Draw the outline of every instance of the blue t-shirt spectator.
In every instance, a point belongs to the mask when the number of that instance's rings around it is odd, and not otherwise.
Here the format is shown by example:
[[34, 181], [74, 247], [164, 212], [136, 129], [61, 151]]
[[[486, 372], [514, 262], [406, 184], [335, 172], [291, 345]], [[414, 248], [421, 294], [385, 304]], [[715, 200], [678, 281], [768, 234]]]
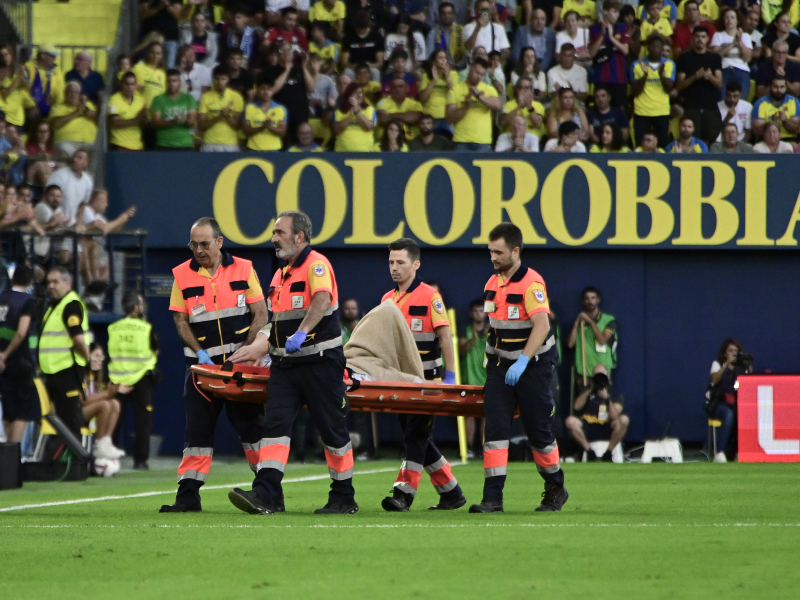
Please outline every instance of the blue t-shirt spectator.
[[587, 117], [589, 124], [593, 129], [598, 138], [601, 132], [602, 126], [607, 123], [615, 123], [621, 129], [628, 129], [630, 125], [625, 113], [623, 109], [611, 106], [606, 113], [600, 113], [598, 109], [594, 108], [587, 113]]
[[90, 70], [85, 78], [74, 69], [65, 74], [65, 82], [77, 81], [81, 86], [82, 94], [86, 95], [89, 100], [96, 105], [99, 105], [99, 94], [105, 90], [105, 83], [101, 74], [95, 71]]

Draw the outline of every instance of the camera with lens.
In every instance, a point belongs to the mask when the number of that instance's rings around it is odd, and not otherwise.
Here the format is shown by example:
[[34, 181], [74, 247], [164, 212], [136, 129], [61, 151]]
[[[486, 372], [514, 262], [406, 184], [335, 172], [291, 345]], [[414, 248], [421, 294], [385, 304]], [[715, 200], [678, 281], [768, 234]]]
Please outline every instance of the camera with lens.
[[592, 386], [594, 391], [598, 392], [605, 389], [609, 387], [610, 383], [607, 375], [603, 373], [596, 373], [592, 378]]
[[749, 370], [753, 364], [753, 357], [747, 353], [741, 352], [737, 356], [733, 363], [734, 366], [741, 369], [745, 371]]

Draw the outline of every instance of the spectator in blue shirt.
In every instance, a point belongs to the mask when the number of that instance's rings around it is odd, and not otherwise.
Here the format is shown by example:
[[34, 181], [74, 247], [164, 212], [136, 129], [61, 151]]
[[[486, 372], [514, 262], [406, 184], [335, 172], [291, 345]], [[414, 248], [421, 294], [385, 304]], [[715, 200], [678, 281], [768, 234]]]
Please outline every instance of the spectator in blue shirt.
[[98, 72], [91, 69], [92, 63], [92, 54], [82, 51], [75, 54], [73, 69], [65, 74], [65, 81], [68, 83], [72, 81], [78, 82], [81, 86], [81, 93], [97, 106], [101, 104], [102, 94], [105, 89], [105, 83], [102, 75]]
[[588, 111], [587, 116], [590, 127], [589, 136], [594, 143], [599, 143], [602, 127], [607, 123], [615, 123], [620, 130], [626, 143], [628, 142], [629, 136], [629, 122], [624, 110], [618, 107], [610, 106], [611, 96], [609, 90], [600, 83], [594, 90], [594, 108]]
[[393, 30], [402, 13], [407, 13], [411, 18], [411, 27], [413, 31], [421, 31], [425, 36], [428, 31], [428, 27], [426, 23], [426, 17], [427, 0], [387, 0], [385, 3], [388, 9], [388, 21], [389, 29]]
[[671, 142], [665, 149], [665, 153], [708, 153], [708, 147], [703, 141], [693, 137], [695, 130], [694, 123], [691, 117], [687, 116], [683, 116], [680, 121], [679, 128], [680, 135], [678, 140]]
[[555, 41], [556, 35], [554, 31], [546, 26], [546, 12], [539, 7], [532, 11], [528, 27], [519, 27], [516, 32], [512, 47], [512, 59], [515, 64], [518, 60], [522, 49], [528, 47], [533, 47], [539, 60], [539, 69], [546, 72], [552, 66], [555, 50]]

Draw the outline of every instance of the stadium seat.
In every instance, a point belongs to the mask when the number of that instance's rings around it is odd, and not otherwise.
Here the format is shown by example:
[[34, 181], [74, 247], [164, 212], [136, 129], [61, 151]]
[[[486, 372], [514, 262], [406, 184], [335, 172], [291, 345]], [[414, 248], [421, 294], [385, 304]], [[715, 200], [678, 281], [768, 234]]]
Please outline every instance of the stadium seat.
[[708, 419], [708, 444], [707, 446], [709, 450], [713, 450], [713, 453], [709, 456], [709, 460], [713, 460], [717, 453], [717, 436], [716, 432], [717, 428], [722, 427], [722, 421], [715, 419]]
[[[45, 436], [57, 435], [56, 431], [48, 422], [44, 417], [52, 413], [52, 408], [46, 388], [41, 377], [34, 380], [39, 395], [42, 418], [40, 422], [40, 434], [34, 452], [34, 461], [38, 462], [41, 461], [46, 439]], [[81, 445], [89, 452], [91, 452], [93, 440], [93, 436], [96, 431], [96, 420], [94, 419], [86, 427], [81, 428]]]

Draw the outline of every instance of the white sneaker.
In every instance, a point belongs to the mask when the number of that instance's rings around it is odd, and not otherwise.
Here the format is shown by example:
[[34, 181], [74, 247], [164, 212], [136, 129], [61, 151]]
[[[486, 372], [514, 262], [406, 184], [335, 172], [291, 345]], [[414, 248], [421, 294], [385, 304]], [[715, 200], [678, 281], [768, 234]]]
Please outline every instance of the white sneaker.
[[125, 456], [125, 452], [122, 450], [114, 446], [109, 437], [106, 437], [95, 440], [93, 448], [93, 453], [95, 457], [99, 458], [114, 459], [118, 459]]
[[723, 452], [719, 452], [715, 455], [714, 459], [714, 463], [727, 463], [727, 459], [725, 453]]

